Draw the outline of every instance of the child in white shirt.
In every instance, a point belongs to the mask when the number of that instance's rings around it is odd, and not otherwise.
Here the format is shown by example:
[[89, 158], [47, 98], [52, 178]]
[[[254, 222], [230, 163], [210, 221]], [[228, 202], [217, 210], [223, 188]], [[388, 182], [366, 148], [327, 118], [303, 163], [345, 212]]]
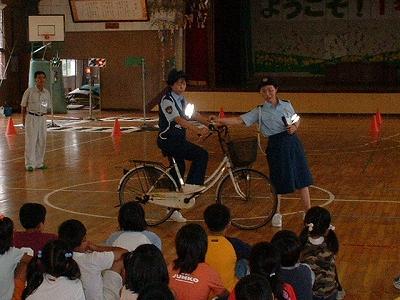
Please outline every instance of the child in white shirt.
[[10, 218], [3, 216], [5, 215], [0, 214], [0, 282], [0, 299], [5, 300], [9, 300], [12, 298], [14, 291], [14, 273], [19, 263], [27, 264], [31, 258], [31, 257], [26, 254], [26, 250], [16, 248], [11, 246], [13, 238], [13, 231], [14, 227], [13, 222]]
[[62, 223], [58, 230], [59, 239], [66, 241], [73, 253], [73, 257], [79, 266], [81, 273], [81, 279], [83, 286], [85, 295], [87, 300], [115, 299], [115, 295], [118, 295], [122, 287], [122, 277], [116, 273], [111, 271], [107, 272], [108, 278], [112, 277], [112, 285], [104, 285], [102, 272], [112, 268], [114, 264], [121, 260], [122, 255], [128, 251], [121, 248], [95, 245], [86, 240], [86, 227], [78, 220], [71, 219]]
[[22, 299], [33, 300], [49, 299], [66, 300], [85, 300], [82, 283], [79, 279], [81, 275], [78, 264], [74, 261], [72, 252], [68, 250], [68, 245], [64, 242], [60, 240], [54, 240], [47, 243], [44, 247], [31, 261], [28, 266], [27, 285], [22, 295]]

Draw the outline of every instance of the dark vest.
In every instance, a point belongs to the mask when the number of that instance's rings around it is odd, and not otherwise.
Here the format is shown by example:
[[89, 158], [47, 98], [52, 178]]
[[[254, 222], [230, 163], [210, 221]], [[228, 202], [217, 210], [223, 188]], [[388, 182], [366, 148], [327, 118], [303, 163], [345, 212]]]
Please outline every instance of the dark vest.
[[[167, 138], [165, 139], [174, 138], [186, 138], [186, 129], [181, 127], [174, 121], [172, 121], [169, 123], [164, 113], [161, 108], [161, 104], [164, 99], [168, 99], [168, 100], [172, 101], [179, 113], [181, 117], [186, 119], [186, 117], [183, 111], [179, 106], [177, 103], [177, 101], [172, 95], [171, 91], [168, 91], [165, 96], [164, 96], [160, 102], [159, 107], [159, 139], [161, 133], [162, 138]], [[185, 108], [183, 105], [183, 109]]]

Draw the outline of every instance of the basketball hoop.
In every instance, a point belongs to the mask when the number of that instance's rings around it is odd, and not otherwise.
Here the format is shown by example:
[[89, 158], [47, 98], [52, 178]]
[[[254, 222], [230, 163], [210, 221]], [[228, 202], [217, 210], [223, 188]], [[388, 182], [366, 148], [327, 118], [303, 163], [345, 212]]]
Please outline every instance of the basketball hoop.
[[65, 15], [45, 15], [41, 16], [28, 16], [29, 34], [29, 41], [32, 42], [47, 42], [45, 43], [60, 41], [64, 41], [64, 36], [65, 30], [64, 25], [64, 21]]
[[39, 34], [39, 37], [40, 35], [42, 41], [45, 42], [55, 41], [54, 40], [54, 36], [56, 35], [48, 33], [42, 33], [44, 34]]
[[39, 35], [41, 36], [43, 41], [46, 42], [54, 41], [54, 39], [55, 35], [50, 33], [46, 33]]

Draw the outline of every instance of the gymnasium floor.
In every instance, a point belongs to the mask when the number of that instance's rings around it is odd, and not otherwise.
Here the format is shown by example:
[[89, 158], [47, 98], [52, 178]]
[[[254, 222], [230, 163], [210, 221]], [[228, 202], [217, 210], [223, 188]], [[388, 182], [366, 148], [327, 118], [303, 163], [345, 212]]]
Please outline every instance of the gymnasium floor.
[[[305, 147], [316, 185], [311, 188], [312, 205], [325, 205], [331, 211], [340, 243], [340, 250], [337, 261], [339, 275], [346, 292], [346, 299], [393, 299], [400, 294], [392, 285], [393, 278], [400, 273], [400, 170], [400, 123], [397, 116], [384, 116], [380, 139], [376, 142], [368, 135], [372, 115], [303, 115], [299, 133]], [[30, 172], [24, 171], [24, 133], [20, 125], [20, 114], [12, 115], [18, 134], [5, 137], [7, 118], [0, 118], [1, 133], [0, 138], [0, 212], [12, 218], [19, 230], [18, 210], [22, 203], [31, 201], [44, 203], [48, 210], [46, 230], [55, 233], [59, 224], [65, 219], [75, 218], [84, 222], [88, 229], [88, 239], [97, 242], [103, 241], [112, 232], [117, 229], [116, 217], [118, 208], [117, 186], [124, 167], [129, 167], [129, 159], [140, 159], [166, 162], [157, 148], [155, 131], [132, 131], [124, 134], [119, 138], [112, 138], [110, 133], [113, 121], [59, 121], [67, 117], [87, 117], [87, 111], [75, 111], [55, 118], [55, 122], [68, 127], [111, 127], [103, 130], [51, 130], [48, 135], [46, 155], [47, 170]], [[301, 205], [296, 194], [283, 196], [282, 209], [284, 216], [283, 228], [300, 232], [302, 224]], [[162, 238], [165, 257], [170, 262], [174, 257], [174, 237], [181, 224], [167, 222], [152, 229]], [[228, 233], [251, 243], [269, 239], [278, 230], [268, 225], [255, 231], [241, 231], [231, 227]], [[201, 221], [204, 207], [214, 201], [214, 194], [210, 192], [198, 200], [194, 209], [183, 213], [190, 220]], [[210, 153], [209, 174], [221, 158], [216, 138], [211, 136], [203, 145]], [[103, 112], [100, 117], [141, 117], [127, 112]], [[232, 129], [234, 135], [243, 136], [255, 134], [255, 130], [236, 127]], [[268, 173], [264, 156], [259, 152], [255, 168]], [[121, 127], [139, 127], [142, 121], [121, 121]]]

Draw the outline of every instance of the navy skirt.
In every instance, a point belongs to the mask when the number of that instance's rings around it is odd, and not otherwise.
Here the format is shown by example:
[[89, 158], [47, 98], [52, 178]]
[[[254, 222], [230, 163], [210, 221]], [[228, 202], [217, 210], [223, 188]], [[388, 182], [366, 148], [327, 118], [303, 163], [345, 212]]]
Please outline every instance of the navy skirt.
[[285, 194], [294, 192], [295, 190], [303, 188], [313, 184], [313, 181], [311, 173], [308, 167], [306, 156], [301, 142], [296, 134], [290, 135], [286, 131], [275, 135], [269, 136], [267, 150], [267, 160], [269, 165], [271, 182], [275, 188], [277, 194]]

